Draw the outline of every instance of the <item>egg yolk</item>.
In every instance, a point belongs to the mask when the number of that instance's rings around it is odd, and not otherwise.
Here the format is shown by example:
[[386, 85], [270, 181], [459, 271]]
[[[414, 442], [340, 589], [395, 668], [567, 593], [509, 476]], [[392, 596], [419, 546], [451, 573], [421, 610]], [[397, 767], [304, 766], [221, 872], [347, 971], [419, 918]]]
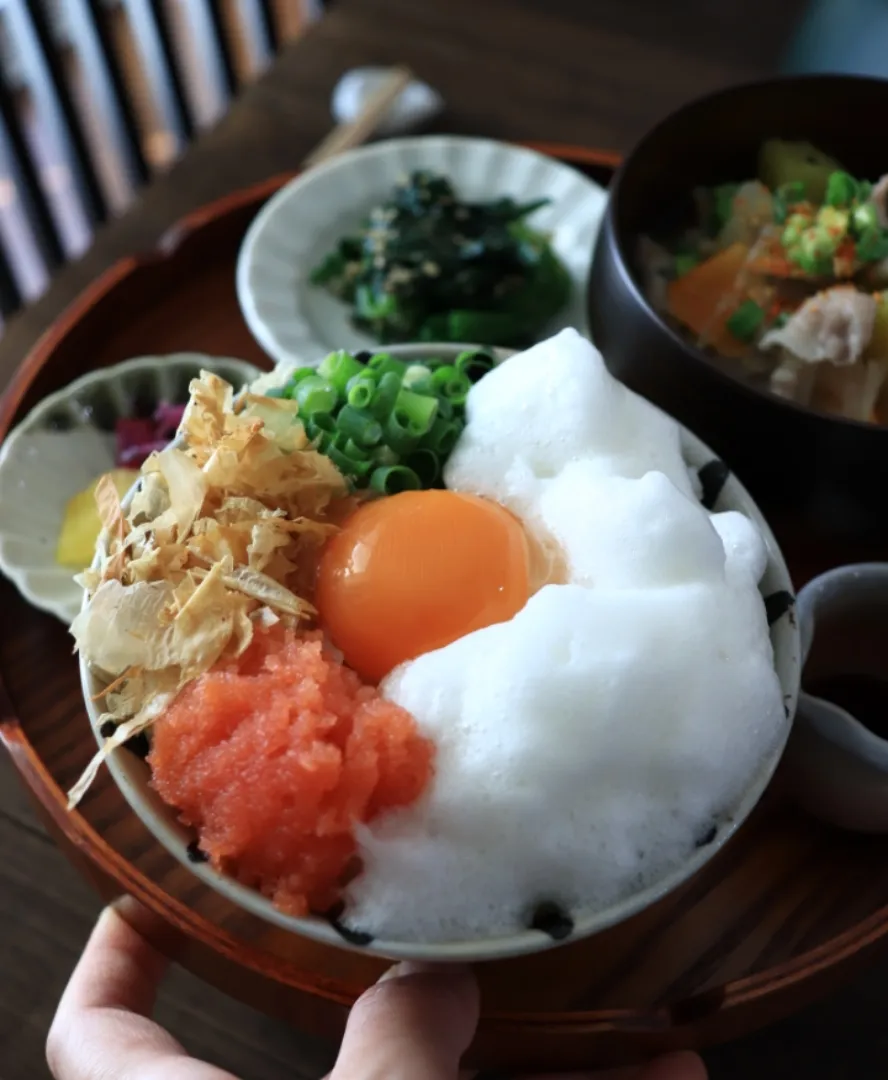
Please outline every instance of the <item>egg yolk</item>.
[[505, 508], [479, 497], [442, 490], [405, 492], [362, 505], [326, 544], [319, 565], [316, 599], [321, 621], [332, 643], [344, 653], [345, 662], [367, 680], [376, 682], [402, 662], [445, 645], [473, 631], [511, 618], [524, 606], [530, 594], [529, 547], [524, 528]]

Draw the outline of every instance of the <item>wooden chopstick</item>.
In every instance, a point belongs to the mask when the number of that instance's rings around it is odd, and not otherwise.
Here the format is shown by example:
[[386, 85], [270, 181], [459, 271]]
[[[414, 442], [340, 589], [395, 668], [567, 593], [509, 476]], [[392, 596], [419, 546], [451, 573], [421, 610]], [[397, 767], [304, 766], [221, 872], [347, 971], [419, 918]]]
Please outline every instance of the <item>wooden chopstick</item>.
[[391, 70], [375, 92], [369, 97], [359, 115], [352, 121], [338, 125], [308, 154], [303, 163], [306, 167], [318, 164], [344, 151], [362, 144], [373, 134], [394, 102], [412, 79], [412, 72], [404, 65]]

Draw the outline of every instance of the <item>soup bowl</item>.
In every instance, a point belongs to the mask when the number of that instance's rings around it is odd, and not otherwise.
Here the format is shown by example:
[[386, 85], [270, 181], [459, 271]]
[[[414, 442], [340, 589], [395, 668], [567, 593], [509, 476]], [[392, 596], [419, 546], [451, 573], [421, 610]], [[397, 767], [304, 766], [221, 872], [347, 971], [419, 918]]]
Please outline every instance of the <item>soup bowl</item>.
[[[525, 928], [504, 936], [428, 943], [374, 938], [345, 928], [335, 920], [319, 916], [295, 917], [276, 908], [265, 896], [201, 860], [194, 833], [186, 829], [150, 785], [150, 771], [145, 761], [125, 747], [112, 751], [106, 764], [131, 807], [163, 846], [200, 879], [235, 904], [270, 923], [326, 944], [361, 950], [386, 958], [447, 962], [472, 962], [517, 956], [543, 950], [602, 931], [649, 906], [686, 881], [715, 855], [746, 819], [765, 790], [783, 752], [798, 698], [800, 673], [800, 642], [790, 578], [783, 556], [764, 517], [740, 481], [709, 448], [688, 430], [681, 430], [682, 450], [690, 471], [698, 474], [704, 504], [710, 509], [742, 511], [758, 526], [767, 547], [767, 567], [760, 586], [768, 619], [776, 669], [784, 699], [786, 722], [778, 740], [750, 778], [738, 801], [725, 812], [682, 862], [645, 887], [624, 895], [604, 908], [563, 912], [555, 904], [540, 902]], [[81, 656], [81, 678], [87, 711], [97, 742], [104, 742], [96, 699], [105, 686]], [[386, 350], [404, 359], [455, 358], [466, 346], [430, 345], [390, 347]], [[125, 508], [135, 493], [135, 487], [124, 500]]]
[[878, 118], [888, 114], [888, 80], [824, 75], [781, 78], [729, 88], [695, 101], [668, 116], [643, 137], [619, 169], [611, 185], [611, 197], [594, 251], [588, 298], [591, 333], [614, 375], [696, 432], [735, 468], [768, 514], [791, 511], [825, 534], [876, 533], [888, 525], [888, 427], [845, 419], [796, 405], [733, 377], [659, 316], [645, 295], [637, 251], [639, 239], [667, 223], [690, 221], [692, 188], [755, 177], [757, 149], [769, 137], [807, 141], [837, 159], [856, 176], [874, 180], [888, 172], [888, 151], [875, 135]]

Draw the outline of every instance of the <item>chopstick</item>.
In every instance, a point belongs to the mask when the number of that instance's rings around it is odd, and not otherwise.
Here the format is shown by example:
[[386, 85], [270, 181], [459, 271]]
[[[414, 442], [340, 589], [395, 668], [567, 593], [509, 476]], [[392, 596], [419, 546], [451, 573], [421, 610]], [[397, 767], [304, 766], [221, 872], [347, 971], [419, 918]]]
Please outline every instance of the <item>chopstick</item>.
[[303, 163], [306, 167], [318, 164], [344, 151], [362, 144], [373, 134], [394, 102], [412, 79], [412, 72], [404, 65], [391, 70], [375, 92], [369, 97], [359, 115], [352, 121], [338, 125], [308, 154]]

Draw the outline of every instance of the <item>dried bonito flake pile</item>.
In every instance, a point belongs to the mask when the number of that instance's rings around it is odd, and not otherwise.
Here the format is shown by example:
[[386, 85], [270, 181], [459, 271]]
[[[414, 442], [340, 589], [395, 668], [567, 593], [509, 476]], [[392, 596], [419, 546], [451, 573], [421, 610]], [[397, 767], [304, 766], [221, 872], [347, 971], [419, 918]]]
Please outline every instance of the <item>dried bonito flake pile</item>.
[[77, 646], [105, 686], [102, 719], [118, 725], [68, 796], [71, 807], [85, 794], [108, 752], [151, 725], [186, 684], [209, 670], [219, 659], [240, 656], [250, 644], [255, 628], [280, 621], [291, 627], [311, 621], [316, 612], [310, 600], [314, 569], [320, 548], [350, 504], [346, 482], [330, 459], [313, 449], [296, 414], [296, 402], [234, 393], [229, 383], [206, 371], [193, 381], [177, 444], [150, 456], [142, 467], [142, 485], [125, 511], [112, 482], [101, 481], [97, 495], [104, 532], [97, 563], [79, 578], [90, 599], [70, 628]]

